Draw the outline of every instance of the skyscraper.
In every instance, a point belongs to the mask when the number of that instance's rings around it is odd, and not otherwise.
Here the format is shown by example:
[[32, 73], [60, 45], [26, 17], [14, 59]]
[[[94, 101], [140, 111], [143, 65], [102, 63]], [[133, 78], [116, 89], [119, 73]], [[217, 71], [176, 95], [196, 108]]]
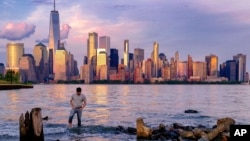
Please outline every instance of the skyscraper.
[[108, 55], [107, 57], [106, 49], [104, 48], [98, 48], [97, 51], [97, 79], [100, 80], [106, 80], [108, 79], [107, 75], [108, 77]]
[[2, 63], [0, 63], [0, 77], [2, 75], [3, 77], [5, 70], [5, 65]]
[[11, 70], [15, 69], [18, 70], [19, 68], [19, 61], [22, 56], [23, 56], [24, 52], [24, 44], [22, 43], [7, 43], [6, 49], [7, 49], [6, 69], [13, 69]]
[[187, 76], [188, 80], [192, 75], [193, 77], [193, 61], [191, 56], [189, 54], [188, 56], [187, 69]]
[[119, 62], [119, 58], [118, 49], [112, 48], [110, 50], [110, 68], [114, 68], [118, 69]]
[[129, 40], [125, 40], [124, 43], [124, 59], [123, 57], [124, 61], [124, 64], [126, 68], [126, 70], [129, 70]]
[[107, 49], [106, 50], [106, 52], [109, 57], [110, 53], [110, 37], [106, 36], [103, 36], [99, 37], [99, 48]]
[[233, 60], [237, 61], [236, 62], [236, 66], [237, 68], [236, 70], [237, 74], [236, 79], [239, 81], [244, 81], [245, 78], [244, 78], [246, 71], [246, 55], [240, 54], [236, 54], [238, 55], [233, 56]]
[[63, 80], [67, 81], [69, 76], [68, 74], [69, 74], [68, 60], [68, 56], [69, 56], [67, 51], [63, 48], [59, 48], [61, 49], [57, 49], [55, 53], [55, 57], [53, 58], [55, 58], [54, 62], [55, 62], [54, 64], [55, 80]]
[[35, 65], [37, 77], [38, 81], [43, 82], [44, 79], [48, 77], [48, 55], [47, 48], [44, 44], [40, 43], [36, 45], [35, 46], [33, 52], [33, 56], [35, 60]]
[[206, 62], [192, 62], [193, 74], [192, 75], [193, 77], [197, 77], [202, 81], [204, 81], [206, 78], [207, 73], [205, 72], [207, 71], [206, 66], [207, 68]]
[[218, 56], [214, 55], [215, 54], [210, 54], [210, 55], [205, 57], [205, 60], [207, 64], [207, 76], [211, 76], [216, 77], [218, 76]]
[[21, 80], [23, 82], [29, 82], [27, 81], [37, 82], [37, 77], [35, 69], [35, 61], [33, 55], [29, 54], [25, 54], [20, 58], [19, 65]]
[[152, 51], [151, 55], [153, 62], [153, 77], [159, 78], [157, 77], [159, 77], [158, 73], [159, 75], [159, 44], [156, 42], [154, 42], [153, 47], [153, 53]]
[[226, 78], [227, 77], [229, 81], [237, 81], [236, 78], [236, 68], [237, 70], [236, 65], [236, 60], [230, 60], [226, 61], [226, 69], [225, 67], [226, 71], [225, 69], [226, 74]]
[[90, 32], [92, 33], [89, 33], [89, 38], [87, 40], [87, 49], [88, 57], [87, 55], [88, 59], [88, 64], [92, 65], [94, 75], [93, 76], [97, 75], [96, 74], [97, 59], [97, 55], [98, 41], [98, 34], [94, 32]]
[[[134, 50], [134, 67], [137, 67], [139, 63], [143, 62], [144, 58], [144, 49], [136, 48]], [[139, 67], [141, 67], [140, 65]]]
[[54, 74], [54, 60], [55, 50], [59, 48], [60, 40], [60, 25], [59, 16], [59, 12], [55, 10], [55, 0], [54, 1], [54, 8], [50, 13], [50, 18], [49, 35], [49, 46], [48, 50], [49, 54], [49, 71], [50, 75]]

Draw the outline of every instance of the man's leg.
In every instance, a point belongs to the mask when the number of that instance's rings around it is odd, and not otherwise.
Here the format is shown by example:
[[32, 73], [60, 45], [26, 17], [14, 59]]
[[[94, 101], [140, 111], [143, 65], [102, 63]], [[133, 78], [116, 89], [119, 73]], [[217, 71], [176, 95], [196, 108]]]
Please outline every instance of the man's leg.
[[69, 127], [72, 127], [72, 122], [74, 115], [76, 112], [73, 108], [70, 112], [68, 123], [69, 123]]
[[77, 110], [77, 114], [78, 126], [81, 126], [81, 122], [82, 110], [78, 109]]

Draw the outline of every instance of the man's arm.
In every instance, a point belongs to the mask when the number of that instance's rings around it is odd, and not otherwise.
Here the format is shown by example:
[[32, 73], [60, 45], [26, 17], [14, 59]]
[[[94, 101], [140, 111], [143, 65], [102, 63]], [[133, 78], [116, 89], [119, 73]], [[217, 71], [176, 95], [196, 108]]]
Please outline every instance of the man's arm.
[[71, 107], [74, 109], [75, 108], [73, 102], [73, 97], [72, 95], [70, 102]]
[[86, 106], [87, 102], [86, 97], [84, 97], [82, 106], [81, 110], [82, 109]]

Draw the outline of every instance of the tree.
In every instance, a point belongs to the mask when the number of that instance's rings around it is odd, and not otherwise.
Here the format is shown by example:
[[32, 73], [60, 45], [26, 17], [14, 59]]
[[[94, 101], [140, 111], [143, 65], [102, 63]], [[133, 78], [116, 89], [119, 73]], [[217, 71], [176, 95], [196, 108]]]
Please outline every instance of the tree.
[[0, 74], [0, 80], [3, 80], [4, 78], [3, 74]]
[[19, 83], [20, 78], [20, 74], [19, 73], [12, 70], [8, 70], [5, 75], [5, 78], [4, 78], [7, 82], [14, 83], [12, 82]]

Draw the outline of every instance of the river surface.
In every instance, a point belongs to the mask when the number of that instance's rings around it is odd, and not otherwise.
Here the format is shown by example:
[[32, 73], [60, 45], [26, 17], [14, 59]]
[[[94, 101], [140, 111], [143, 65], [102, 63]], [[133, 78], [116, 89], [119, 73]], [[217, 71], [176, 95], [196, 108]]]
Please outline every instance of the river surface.
[[[93, 140], [97, 141], [120, 140], [131, 141], [136, 140], [136, 136], [116, 132], [116, 127], [120, 125], [127, 127], [136, 127], [136, 118], [140, 117], [144, 118], [144, 122], [151, 127], [155, 127], [162, 123], [169, 125], [175, 122], [181, 123], [185, 125], [204, 125], [208, 127], [215, 125], [218, 118], [227, 117], [231, 117], [235, 119], [238, 124], [250, 124], [250, 85], [35, 85], [33, 89], [25, 89], [4, 91], [0, 91], [0, 141], [14, 141], [19, 140], [19, 118], [21, 114], [31, 110], [32, 108], [37, 107], [42, 108], [42, 117], [49, 116], [49, 121], [43, 121], [45, 140], [50, 141], [58, 139], [63, 141], [74, 140]], [[67, 125], [69, 113], [71, 108], [69, 103], [70, 97], [75, 91], [76, 87], [81, 87], [87, 98], [88, 103], [83, 112], [82, 121], [83, 127], [68, 129]], [[199, 114], [186, 114], [183, 112], [187, 109], [199, 110]], [[75, 114], [73, 125], [76, 126], [77, 122]]]

